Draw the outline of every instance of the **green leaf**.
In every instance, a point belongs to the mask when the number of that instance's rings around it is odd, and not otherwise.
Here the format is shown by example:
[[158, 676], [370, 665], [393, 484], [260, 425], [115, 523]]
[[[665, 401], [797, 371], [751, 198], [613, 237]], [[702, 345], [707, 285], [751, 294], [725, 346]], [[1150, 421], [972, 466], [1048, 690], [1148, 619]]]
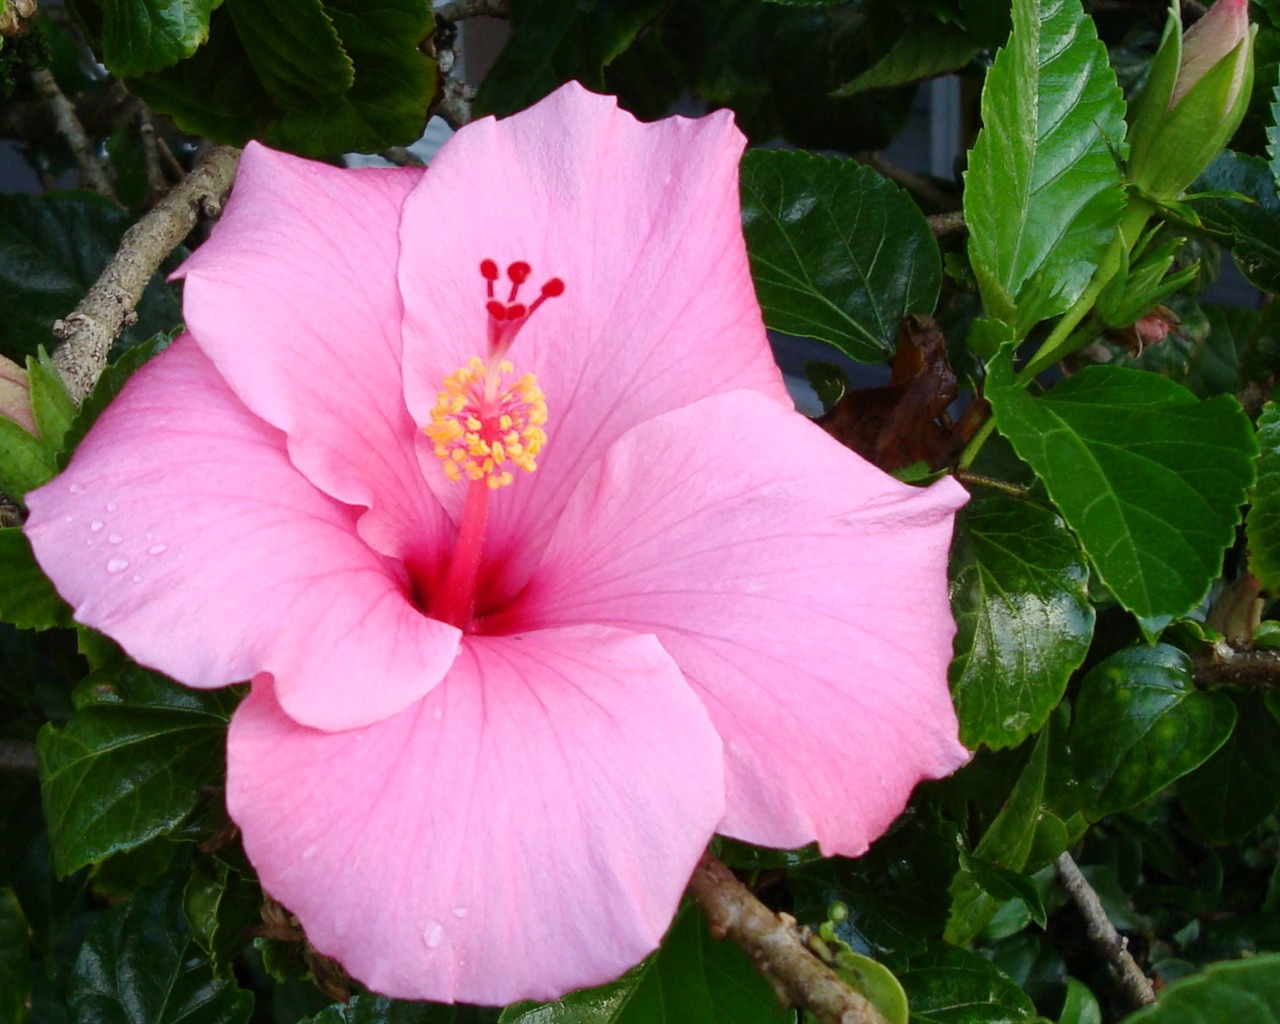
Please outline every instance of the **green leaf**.
[[1280, 955], [1269, 955], [1243, 961], [1213, 964], [1202, 973], [1177, 982], [1161, 993], [1158, 1002], [1125, 1018], [1127, 1024], [1220, 1024], [1229, 1020], [1233, 1024], [1280, 1024]]
[[1035, 1014], [1034, 1004], [1022, 989], [989, 961], [975, 953], [956, 947], [941, 945], [913, 964], [912, 969], [899, 977], [909, 996], [912, 1024], [1007, 1024], [1032, 1018]]
[[183, 915], [181, 880], [171, 877], [138, 892], [129, 902], [106, 913], [92, 927], [79, 954], [70, 986], [68, 1006], [72, 1020], [82, 1024], [247, 1024], [253, 1009], [253, 996], [236, 988], [234, 981], [217, 979], [195, 943]]
[[1076, 703], [1070, 741], [1087, 815], [1093, 820], [1137, 805], [1205, 762], [1230, 736], [1236, 720], [1235, 706], [1225, 694], [1198, 690], [1193, 682], [1191, 661], [1184, 652], [1163, 644], [1152, 648], [1132, 648], [1120, 651], [1094, 667], [1083, 680]]
[[195, 691], [123, 660], [89, 674], [75, 690], [76, 713], [62, 728], [46, 724], [37, 739], [43, 797], [56, 870], [63, 875], [122, 850], [130, 849], [175, 828], [196, 806], [199, 787], [220, 781], [226, 726], [236, 698], [226, 691]]
[[1252, 695], [1240, 697], [1237, 726], [1230, 739], [1201, 767], [1181, 781], [1178, 788], [1180, 802], [1199, 831], [1210, 841], [1228, 843], [1240, 841], [1280, 806], [1280, 722], [1269, 713], [1262, 699]]
[[1260, 450], [1258, 465], [1258, 475], [1246, 524], [1249, 570], [1257, 578], [1263, 589], [1273, 593], [1280, 587], [1280, 407], [1273, 402], [1267, 402], [1257, 423], [1257, 434]]
[[333, 23], [318, 0], [289, 0], [283, 3], [260, 0], [226, 0], [226, 5], [246, 54], [264, 90], [278, 108], [289, 113], [309, 109], [346, 92], [354, 83], [353, 65], [343, 48]]
[[[429, 6], [418, 0], [382, 0], [374, 5], [361, 0], [320, 0], [318, 13], [312, 0], [307, 0], [309, 10], [272, 8], [278, 20], [246, 5], [227, 5], [213, 14], [209, 41], [190, 58], [166, 70], [129, 80], [129, 88], [156, 109], [173, 117], [184, 129], [218, 141], [241, 145], [251, 136], [275, 147], [310, 156], [332, 155], [348, 151], [374, 152], [391, 145], [407, 145], [421, 135], [435, 91], [439, 67], [420, 47], [434, 26]], [[335, 82], [350, 80], [350, 87], [338, 93], [329, 89]], [[302, 38], [292, 38], [290, 25], [304, 25]], [[328, 33], [320, 16], [330, 22], [338, 44]], [[247, 41], [242, 41], [236, 27], [243, 22]], [[314, 54], [308, 40], [320, 48]]]
[[836, 950], [835, 958], [831, 965], [833, 970], [851, 987], [869, 1000], [887, 1024], [908, 1024], [909, 1012], [907, 996], [898, 980], [886, 966], [869, 957], [854, 952], [846, 947]]
[[663, 0], [527, 0], [512, 7], [510, 37], [497, 61], [485, 77], [475, 97], [475, 114], [507, 115], [526, 108], [566, 82], [576, 79], [595, 91], [604, 91], [604, 68], [631, 45], [639, 31], [662, 11]]
[[208, 956], [213, 970], [218, 976], [229, 976], [232, 962], [249, 940], [249, 928], [259, 923], [262, 894], [260, 888], [222, 860], [200, 860], [194, 865], [184, 892], [184, 907], [187, 919], [199, 944]]
[[924, 32], [917, 25], [908, 25], [907, 31], [897, 39], [887, 54], [868, 69], [832, 94], [838, 97], [847, 97], [872, 89], [898, 86], [943, 74], [963, 67], [984, 47], [963, 27], [952, 24], [930, 24]]
[[543, 1004], [522, 1003], [509, 1006], [500, 1017], [500, 1024], [685, 1024], [693, 1021], [720, 1024], [787, 1024], [794, 1021], [794, 1013], [780, 1008], [767, 982], [753, 970], [749, 960], [732, 944], [711, 939], [701, 914], [688, 905], [678, 916], [658, 951], [616, 982], [598, 988], [574, 992], [557, 1001]]
[[[55, 320], [69, 315], [117, 250], [123, 233], [133, 221], [130, 214], [89, 193], [57, 193], [40, 196], [0, 195], [0, 309], [4, 310], [4, 329], [0, 334], [0, 353], [20, 363], [53, 340], [51, 329]], [[173, 290], [163, 282], [163, 275], [177, 263], [171, 259], [148, 286], [137, 308], [138, 321], [122, 330], [121, 344], [131, 345], [180, 322], [180, 314]]]
[[51, 479], [57, 470], [56, 461], [42, 442], [17, 423], [5, 417], [0, 417], [0, 493], [20, 501], [25, 494]]
[[920, 211], [907, 194], [864, 165], [802, 152], [752, 150], [744, 157], [741, 170], [743, 220], [753, 276], [767, 327], [828, 342], [861, 361], [880, 361], [892, 354], [903, 317], [910, 313], [932, 314], [942, 279], [938, 247]]
[[1041, 927], [1045, 926], [1047, 918], [1043, 902], [1034, 881], [1028, 876], [1016, 871], [1011, 871], [986, 862], [974, 857], [963, 857], [964, 867], [972, 874], [974, 880], [985, 892], [1001, 901], [1017, 900], [1023, 904], [1031, 918]]
[[1100, 579], [1124, 607], [1142, 617], [1178, 616], [1200, 602], [1221, 571], [1223, 552], [1232, 543], [1246, 491], [1253, 482], [1256, 445], [1248, 419], [1233, 396], [1220, 396], [1201, 402], [1177, 383], [1147, 372], [1108, 366], [1087, 367], [1037, 399], [1013, 384], [1010, 359], [998, 356], [989, 366], [986, 391], [1000, 431], [1039, 476], [1060, 512], [1079, 538]]
[[103, 0], [102, 62], [116, 75], [130, 76], [163, 69], [192, 54], [208, 37], [210, 13], [221, 0]]
[[1208, 319], [1210, 327], [1209, 336], [1191, 351], [1184, 384], [1199, 397], [1209, 397], [1216, 394], [1234, 393], [1239, 387], [1239, 368], [1259, 327], [1260, 317], [1256, 310], [1207, 304], [1202, 308]]
[[62, 600], [35, 560], [30, 544], [22, 530], [17, 527], [0, 528], [0, 594], [0, 620], [25, 629], [42, 630], [71, 624], [71, 609]]
[[395, 1000], [371, 993], [355, 996], [348, 1004], [334, 1004], [300, 1024], [455, 1024], [459, 1016], [458, 1008], [439, 1004]]
[[982, 129], [970, 153], [964, 193], [964, 213], [969, 232], [969, 251], [987, 313], [1014, 325], [1020, 338], [1038, 321], [1065, 311], [1083, 292], [1115, 234], [1124, 205], [1121, 177], [1112, 152], [1125, 138], [1124, 103], [1104, 47], [1077, 0], [1031, 0], [1013, 5], [1013, 32], [988, 75], [982, 97]]
[[0, 1024], [18, 1024], [26, 1019], [27, 1002], [32, 980], [32, 965], [27, 921], [13, 888], [0, 886]]
[[1266, 127], [1267, 151], [1272, 178], [1280, 189], [1280, 86], [1272, 86], [1273, 101], [1270, 107], [1271, 123]]
[[788, 871], [787, 883], [795, 898], [795, 914], [803, 923], [816, 924], [826, 920], [832, 904], [843, 903], [847, 913], [833, 926], [837, 937], [855, 950], [868, 951], [894, 969], [904, 968], [909, 960], [925, 952], [928, 939], [937, 935], [946, 922], [949, 903], [948, 889], [959, 861], [954, 826], [933, 819], [914, 807], [905, 812], [889, 833], [876, 841], [867, 853], [855, 859], [827, 858]]
[[61, 451], [64, 438], [76, 414], [76, 407], [68, 392], [62, 379], [46, 352], [40, 347], [36, 357], [27, 357], [27, 368], [31, 406], [36, 423], [40, 441], [49, 455], [55, 456]]
[[999, 496], [973, 500], [959, 515], [950, 563], [952, 608], [956, 621], [955, 657], [950, 668], [951, 687], [960, 720], [962, 742], [971, 749], [982, 743], [996, 749], [1016, 745], [1043, 726], [1065, 691], [1068, 679], [1085, 658], [1093, 632], [1094, 612], [1087, 595], [1088, 570], [1078, 545], [1057, 514], [1032, 503]]
[[1067, 977], [1067, 992], [1062, 1011], [1059, 1016], [1058, 1024], [1104, 1024], [1100, 1007], [1091, 990], [1077, 979]]
[[1219, 154], [1192, 187], [1195, 192], [1222, 191], [1241, 194], [1245, 199], [1213, 196], [1195, 201], [1194, 207], [1204, 230], [1230, 250], [1239, 269], [1250, 282], [1263, 291], [1280, 291], [1280, 198], [1277, 194], [1277, 184], [1265, 160], [1227, 150]]

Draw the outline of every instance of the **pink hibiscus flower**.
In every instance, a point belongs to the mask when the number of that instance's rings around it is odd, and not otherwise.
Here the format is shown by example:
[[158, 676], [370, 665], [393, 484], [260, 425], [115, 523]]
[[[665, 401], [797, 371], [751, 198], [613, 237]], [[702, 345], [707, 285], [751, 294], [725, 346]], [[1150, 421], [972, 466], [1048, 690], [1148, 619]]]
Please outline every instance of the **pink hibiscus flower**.
[[81, 621], [114, 637], [137, 660], [196, 688], [254, 680], [229, 729], [227, 804], [265, 888], [300, 918], [312, 943], [374, 989], [394, 996], [498, 1004], [607, 981], [654, 949], [671, 920], [686, 881], [713, 831], [780, 848], [818, 841], [827, 853], [858, 854], [893, 820], [918, 779], [946, 774], [965, 760], [945, 682], [952, 633], [944, 569], [959, 485], [908, 488], [871, 467], [792, 411], [766, 342], [739, 226], [737, 164], [743, 142], [727, 113], [641, 125], [609, 100], [569, 85], [523, 114], [463, 128], [427, 171], [343, 171], [249, 146], [222, 223], [183, 268], [188, 334], [136, 374], [58, 479], [30, 495], [28, 532], [40, 560]]

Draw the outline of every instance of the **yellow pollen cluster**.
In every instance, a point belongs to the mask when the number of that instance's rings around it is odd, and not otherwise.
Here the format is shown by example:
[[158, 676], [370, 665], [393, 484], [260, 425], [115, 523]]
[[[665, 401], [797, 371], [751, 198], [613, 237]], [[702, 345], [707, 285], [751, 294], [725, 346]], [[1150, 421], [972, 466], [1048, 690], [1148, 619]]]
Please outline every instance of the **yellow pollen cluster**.
[[504, 359], [494, 370], [478, 357], [472, 357], [466, 365], [447, 376], [424, 431], [434, 443], [435, 454], [443, 460], [445, 475], [452, 480], [485, 480], [492, 490], [513, 482], [508, 463], [529, 472], [536, 470], [536, 457], [547, 440], [543, 427], [547, 420], [547, 402], [533, 375], [526, 373], [508, 384], [505, 379], [515, 371], [513, 365]]

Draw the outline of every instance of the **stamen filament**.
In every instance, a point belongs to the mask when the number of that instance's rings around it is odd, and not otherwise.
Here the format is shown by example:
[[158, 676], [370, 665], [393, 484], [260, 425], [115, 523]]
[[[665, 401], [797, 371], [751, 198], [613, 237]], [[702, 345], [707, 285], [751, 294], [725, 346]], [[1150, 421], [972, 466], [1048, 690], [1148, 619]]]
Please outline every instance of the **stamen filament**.
[[487, 523], [491, 488], [485, 479], [469, 481], [466, 500], [448, 572], [430, 612], [431, 617], [451, 624], [465, 631], [472, 625], [479, 572]]

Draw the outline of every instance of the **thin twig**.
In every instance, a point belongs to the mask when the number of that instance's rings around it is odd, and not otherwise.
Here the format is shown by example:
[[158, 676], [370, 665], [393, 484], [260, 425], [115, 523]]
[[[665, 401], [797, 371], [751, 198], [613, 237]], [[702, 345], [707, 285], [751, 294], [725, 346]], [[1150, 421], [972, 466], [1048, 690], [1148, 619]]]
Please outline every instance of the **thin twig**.
[[935, 237], [941, 237], [966, 231], [966, 225], [962, 211], [953, 211], [951, 212], [931, 215], [926, 218], [931, 231]]
[[168, 184], [160, 164], [155, 124], [149, 107], [138, 99], [135, 107], [141, 146], [146, 186], [146, 198], [145, 205], [149, 207], [166, 192]]
[[477, 16], [484, 16], [506, 18], [510, 15], [510, 0], [446, 0], [432, 5], [432, 11], [435, 16], [447, 21], [458, 21]]
[[927, 203], [939, 209], [947, 209], [955, 206], [956, 197], [948, 193], [937, 180], [928, 176], [891, 163], [883, 158], [879, 153], [872, 152], [865, 159], [866, 164], [888, 179]]
[[822, 1024], [886, 1024], [885, 1019], [865, 997], [853, 989], [804, 945], [793, 918], [771, 912], [719, 861], [707, 853], [697, 867], [687, 892], [704, 914], [714, 937], [732, 939], [751, 959], [756, 968], [789, 1003], [809, 1009]]
[[62, 342], [52, 357], [74, 400], [78, 402], [88, 395], [106, 364], [110, 345], [133, 312], [146, 286], [165, 258], [186, 238], [200, 216], [217, 217], [230, 190], [240, 152], [232, 147], [218, 146], [210, 149], [190, 174], [124, 235], [118, 252], [71, 315], [54, 323], [53, 332]]
[[476, 92], [475, 88], [459, 79], [446, 78], [443, 83], [443, 96], [437, 112], [451, 127], [456, 130], [471, 121], [473, 116], [472, 105]]
[[1115, 972], [1128, 998], [1136, 1008], [1155, 1003], [1156, 997], [1151, 981], [1142, 971], [1127, 949], [1127, 940], [1119, 934], [1108, 917], [1096, 892], [1081, 871], [1069, 852], [1063, 852], [1055, 863], [1059, 883], [1085, 919], [1088, 936], [1102, 952]]
[[17, 774], [28, 775], [36, 773], [38, 766], [35, 743], [27, 741], [0, 738], [0, 774]]
[[421, 167], [425, 166], [422, 159], [405, 147], [396, 146], [385, 149], [380, 155], [389, 162], [401, 167]]
[[1224, 641], [1220, 641], [1207, 650], [1198, 652], [1192, 655], [1194, 679], [1199, 683], [1248, 685], [1265, 689], [1280, 687], [1280, 652], [1271, 650], [1237, 650]]
[[79, 120], [74, 106], [63, 93], [53, 76], [46, 67], [31, 71], [31, 80], [37, 92], [48, 105], [52, 112], [58, 129], [72, 151], [85, 186], [114, 200], [115, 193], [102, 162], [98, 158], [94, 144], [89, 138]]

